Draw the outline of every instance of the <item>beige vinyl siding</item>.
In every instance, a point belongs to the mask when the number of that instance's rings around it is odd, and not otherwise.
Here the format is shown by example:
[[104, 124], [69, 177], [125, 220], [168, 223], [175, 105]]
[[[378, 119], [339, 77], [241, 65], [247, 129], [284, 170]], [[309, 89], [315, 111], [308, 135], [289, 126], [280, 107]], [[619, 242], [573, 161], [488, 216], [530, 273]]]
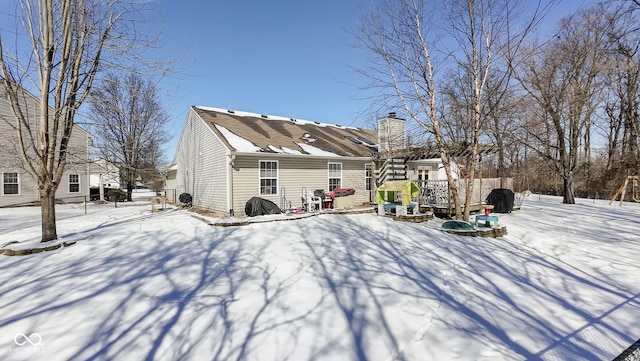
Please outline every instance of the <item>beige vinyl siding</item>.
[[[79, 166], [71, 166], [66, 168], [61, 180], [58, 188], [56, 192], [56, 198], [61, 199], [73, 197], [81, 198], [89, 194], [89, 175], [87, 167], [78, 165]], [[69, 174], [74, 174], [78, 175], [79, 181], [79, 192], [70, 192], [69, 179]], [[75, 200], [69, 199], [70, 202]]]
[[[301, 194], [302, 187], [306, 187], [308, 191], [312, 192], [317, 189], [323, 189], [328, 193], [328, 159], [315, 157], [276, 155], [263, 153], [254, 155], [238, 155], [235, 162], [236, 168], [233, 172], [234, 211], [238, 214], [243, 213], [246, 202], [252, 197], [256, 196], [270, 200], [281, 207], [282, 190], [283, 186], [287, 202], [286, 207], [289, 207], [288, 201], [294, 208], [302, 205]], [[365, 190], [365, 161], [332, 159], [331, 162], [342, 163], [342, 187], [356, 188], [356, 203], [369, 202], [369, 192]], [[278, 160], [278, 179], [277, 194], [261, 195], [259, 187], [259, 164], [261, 161]]]
[[3, 189], [0, 189], [0, 207], [8, 206], [37, 201], [39, 198], [39, 193], [37, 185], [34, 179], [27, 173], [25, 171], [18, 168], [9, 168], [0, 166], [0, 186], [4, 187], [3, 173], [7, 172], [12, 173], [18, 173], [19, 181], [19, 195], [12, 195], [14, 194], [6, 195], [3, 194]]
[[220, 212], [227, 212], [227, 169], [229, 160], [226, 147], [221, 143], [209, 128], [191, 108], [190, 110], [177, 148], [175, 160], [177, 166], [176, 183], [176, 191], [177, 197], [184, 192], [191, 194], [193, 206]]
[[[76, 126], [73, 130], [69, 144], [69, 154], [67, 160], [67, 164], [59, 186], [56, 192], [56, 198], [61, 198], [76, 197], [81, 198], [89, 194], [90, 178], [90, 164], [88, 161], [88, 147], [90, 135], [82, 129]], [[77, 174], [79, 178], [80, 192], [69, 192], [69, 174]]]
[[354, 188], [356, 191], [355, 195], [356, 197], [356, 203], [358, 204], [370, 201], [370, 191], [366, 191], [365, 178], [365, 164], [369, 164], [371, 161], [364, 161], [348, 160], [346, 161], [342, 161], [342, 188]]
[[[2, 156], [0, 158], [0, 183], [2, 179], [2, 172], [18, 172], [20, 180], [19, 185], [20, 191], [19, 195], [4, 195], [0, 190], [0, 206], [7, 206], [27, 203], [39, 200], [39, 192], [36, 180], [23, 169], [16, 132], [8, 123], [15, 124], [15, 117], [5, 96], [4, 88], [0, 86], [0, 147]], [[88, 156], [88, 143], [90, 135], [84, 130], [75, 125], [69, 144], [67, 164], [56, 194], [56, 198], [65, 198], [71, 196], [81, 196], [88, 195], [89, 191]], [[21, 101], [28, 103], [25, 114], [30, 118], [32, 129], [38, 129], [37, 110], [37, 99], [25, 92]], [[68, 189], [68, 174], [78, 174], [80, 179], [80, 192], [69, 194]], [[31, 149], [28, 153], [36, 155]], [[25, 140], [28, 135], [24, 133]]]
[[[0, 146], [2, 156], [0, 158], [0, 186], [3, 186], [3, 173], [7, 172], [12, 173], [18, 173], [19, 181], [19, 195], [4, 195], [3, 190], [0, 188], [0, 206], [7, 206], [36, 201], [39, 197], [38, 187], [36, 182], [22, 167], [18, 149], [18, 144], [15, 130], [7, 123], [15, 124], [15, 118], [9, 104], [6, 100], [4, 90], [0, 85]], [[35, 108], [31, 107], [28, 113], [33, 115], [33, 119], [35, 119]]]

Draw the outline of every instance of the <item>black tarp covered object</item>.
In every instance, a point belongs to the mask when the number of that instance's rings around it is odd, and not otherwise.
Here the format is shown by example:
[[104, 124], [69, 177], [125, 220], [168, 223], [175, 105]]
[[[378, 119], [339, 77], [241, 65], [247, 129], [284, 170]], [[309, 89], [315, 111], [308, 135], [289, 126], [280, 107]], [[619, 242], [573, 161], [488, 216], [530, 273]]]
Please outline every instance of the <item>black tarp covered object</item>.
[[515, 196], [513, 191], [509, 189], [503, 188], [499, 188], [492, 190], [486, 199], [486, 203], [490, 205], [494, 205], [493, 212], [498, 213], [510, 213], [513, 209]]
[[253, 197], [246, 203], [245, 210], [245, 214], [251, 217], [260, 215], [273, 214], [278, 214], [282, 213], [280, 209], [276, 204], [269, 200], [258, 197]]

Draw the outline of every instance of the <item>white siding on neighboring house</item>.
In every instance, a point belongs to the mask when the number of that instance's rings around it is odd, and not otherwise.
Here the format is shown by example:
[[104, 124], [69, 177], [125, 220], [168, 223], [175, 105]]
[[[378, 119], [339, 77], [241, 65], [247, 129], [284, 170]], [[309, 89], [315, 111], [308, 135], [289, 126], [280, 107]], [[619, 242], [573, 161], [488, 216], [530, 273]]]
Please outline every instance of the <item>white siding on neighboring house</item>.
[[102, 175], [102, 183], [104, 187], [117, 189], [121, 188], [120, 183], [120, 179], [119, 170], [113, 163], [109, 162], [104, 159], [92, 159], [90, 166], [90, 181], [89, 186], [98, 188], [100, 184], [100, 179]]
[[[166, 169], [165, 168], [166, 174], [165, 187], [164, 187], [166, 191], [175, 191], [177, 187], [177, 166], [176, 164], [172, 164], [171, 166]], [[176, 201], [177, 199], [177, 194], [176, 196]]]
[[227, 193], [227, 170], [230, 160], [227, 154], [228, 150], [216, 137], [208, 126], [198, 116], [194, 111], [190, 109], [177, 149], [174, 161], [177, 167], [175, 185], [177, 196], [185, 192], [191, 194], [193, 206], [221, 212], [228, 212]]
[[[410, 161], [407, 163], [409, 170], [409, 178], [412, 180], [418, 180], [420, 176], [424, 177], [425, 173], [428, 174], [428, 180], [446, 180], [446, 173], [443, 165], [441, 159], [430, 159]], [[451, 165], [452, 172], [454, 179], [459, 178], [459, 169], [454, 161]]]

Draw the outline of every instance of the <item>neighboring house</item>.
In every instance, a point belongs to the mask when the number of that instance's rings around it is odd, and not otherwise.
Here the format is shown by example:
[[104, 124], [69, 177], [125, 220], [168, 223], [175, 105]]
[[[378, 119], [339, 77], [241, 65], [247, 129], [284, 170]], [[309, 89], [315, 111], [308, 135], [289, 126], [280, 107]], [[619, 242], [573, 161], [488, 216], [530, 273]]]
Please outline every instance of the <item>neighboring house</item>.
[[104, 159], [98, 158], [91, 160], [90, 183], [90, 188], [99, 188], [101, 183], [103, 187], [117, 189], [121, 188], [120, 183], [120, 177], [119, 168], [112, 163]]
[[111, 189], [121, 189], [119, 168], [111, 162], [101, 158], [95, 158], [90, 161], [90, 200], [96, 200], [105, 201], [105, 191]]
[[184, 192], [191, 194], [193, 206], [226, 213], [243, 214], [247, 200], [255, 196], [262, 197], [287, 208], [301, 206], [301, 194], [304, 188], [310, 192], [322, 188], [327, 194], [337, 188], [355, 188], [355, 202], [361, 203], [372, 199], [372, 157], [377, 153], [377, 131], [289, 118], [214, 108], [190, 107], [173, 162], [175, 166], [175, 179], [168, 179], [168, 187], [175, 185], [177, 195]]
[[167, 201], [174, 202], [174, 203], [178, 201], [178, 195], [176, 191], [177, 185], [177, 165], [174, 163], [166, 167], [161, 171], [164, 176], [164, 196], [166, 197]]
[[177, 187], [177, 164], [173, 163], [162, 170], [163, 175], [164, 173], [165, 179], [165, 187], [164, 185], [165, 190], [175, 190]]
[[[0, 86], [0, 179], [2, 183], [0, 189], [0, 206], [8, 206], [34, 202], [40, 199], [37, 181], [24, 169], [18, 149], [18, 138], [15, 130], [10, 126], [16, 122], [6, 95], [4, 87]], [[57, 198], [70, 201], [89, 195], [89, 144], [92, 138], [90, 134], [79, 126], [74, 126], [72, 138], [69, 142], [68, 157], [67, 165], [56, 194]], [[24, 110], [30, 119], [33, 119], [32, 129], [38, 129], [37, 115], [38, 111], [38, 99], [30, 93], [23, 91], [21, 99], [25, 105]]]

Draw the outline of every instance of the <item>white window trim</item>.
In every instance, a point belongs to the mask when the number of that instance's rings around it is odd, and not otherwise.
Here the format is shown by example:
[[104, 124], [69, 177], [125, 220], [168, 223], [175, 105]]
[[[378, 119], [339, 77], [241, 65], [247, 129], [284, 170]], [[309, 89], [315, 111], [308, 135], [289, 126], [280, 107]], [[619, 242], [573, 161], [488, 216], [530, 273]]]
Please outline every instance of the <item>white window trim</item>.
[[[21, 194], [21, 176], [20, 172], [16, 171], [3, 171], [0, 175], [0, 180], [2, 181], [1, 190], [0, 188], [1, 195], [10, 197], [13, 196], [20, 196]], [[16, 173], [17, 175], [18, 193], [16, 194], [5, 194], [4, 191], [4, 174], [6, 173]]]
[[[258, 195], [262, 196], [265, 195], [265, 196], [272, 195], [279, 195], [279, 187], [280, 183], [279, 178], [279, 169], [280, 169], [278, 160], [259, 160], [258, 163]], [[271, 193], [263, 194], [262, 191], [261, 180], [264, 179], [274, 179], [270, 177], [268, 178], [263, 178], [260, 173], [261, 169], [261, 163], [263, 163], [264, 162], [275, 162], [276, 164], [276, 177], [275, 175], [276, 183], [276, 191], [275, 193]]]
[[340, 182], [340, 186], [337, 188], [342, 188], [343, 184], [342, 182], [343, 178], [343, 163], [341, 162], [328, 162], [327, 169], [327, 176], [328, 174], [327, 183], [327, 188], [330, 193], [332, 191], [331, 188], [330, 180], [333, 178], [337, 178], [335, 177], [331, 177], [331, 164], [339, 164], [340, 166], [340, 177], [339, 175]]
[[[80, 174], [73, 173], [69, 173], [67, 177], [68, 182], [68, 186], [67, 190], [69, 194], [81, 194], [82, 192], [81, 183], [81, 179]], [[78, 187], [78, 191], [76, 192], [72, 192], [71, 189], [71, 185], [77, 183], [71, 183], [71, 176], [73, 176], [74, 175], [78, 177], [78, 183], [77, 181]]]
[[[364, 167], [364, 187], [365, 191], [372, 191], [373, 189], [373, 165], [371, 164], [365, 164]], [[367, 176], [367, 171], [369, 171], [369, 176]], [[367, 189], [368, 185], [370, 185], [369, 189]]]

